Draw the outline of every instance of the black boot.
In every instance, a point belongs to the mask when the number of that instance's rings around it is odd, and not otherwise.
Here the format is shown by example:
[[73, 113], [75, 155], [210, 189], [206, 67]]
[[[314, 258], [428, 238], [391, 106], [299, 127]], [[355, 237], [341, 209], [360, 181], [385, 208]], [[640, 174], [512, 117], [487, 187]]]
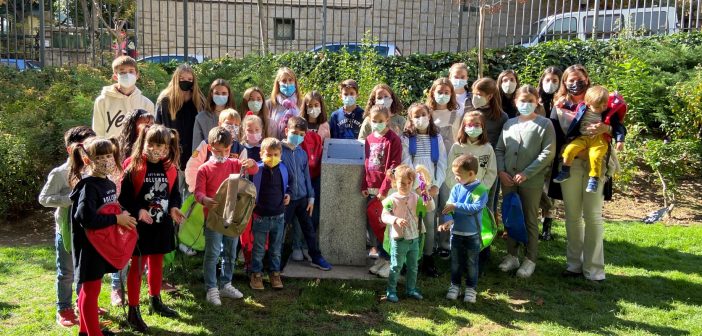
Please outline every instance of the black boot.
[[161, 316], [168, 317], [177, 317], [178, 313], [174, 310], [170, 308], [163, 304], [160, 294], [156, 296], [150, 296], [150, 313], [155, 313]]
[[544, 241], [548, 241], [553, 239], [551, 232], [552, 222], [552, 218], [544, 218], [542, 232], [539, 238], [539, 239]]
[[148, 331], [148, 327], [142, 319], [139, 306], [129, 306], [128, 311], [127, 323], [135, 330], [143, 333]]
[[432, 255], [424, 255], [422, 259], [422, 262], [421, 269], [425, 276], [434, 278], [438, 278], [440, 275], [435, 265], [434, 259]]

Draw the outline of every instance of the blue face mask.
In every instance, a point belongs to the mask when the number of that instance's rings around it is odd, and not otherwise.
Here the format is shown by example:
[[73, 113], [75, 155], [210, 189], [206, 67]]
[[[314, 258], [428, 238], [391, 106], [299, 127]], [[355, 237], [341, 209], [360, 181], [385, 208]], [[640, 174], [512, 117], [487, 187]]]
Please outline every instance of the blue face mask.
[[293, 95], [295, 93], [296, 89], [295, 83], [286, 84], [280, 83], [279, 84], [280, 92], [287, 97], [289, 97]]
[[531, 103], [521, 102], [517, 104], [517, 108], [520, 114], [526, 116], [531, 115], [534, 111], [536, 107], [537, 106], [533, 103]]
[[304, 137], [300, 135], [290, 132], [288, 135], [287, 139], [289, 143], [296, 147], [300, 145], [304, 140]]
[[356, 97], [352, 96], [343, 96], [342, 99], [343, 105], [346, 106], [351, 106], [355, 104], [356, 104]]
[[213, 98], [213, 102], [218, 106], [223, 106], [227, 103], [228, 99], [228, 96], [226, 95], [213, 95], [212, 98]]

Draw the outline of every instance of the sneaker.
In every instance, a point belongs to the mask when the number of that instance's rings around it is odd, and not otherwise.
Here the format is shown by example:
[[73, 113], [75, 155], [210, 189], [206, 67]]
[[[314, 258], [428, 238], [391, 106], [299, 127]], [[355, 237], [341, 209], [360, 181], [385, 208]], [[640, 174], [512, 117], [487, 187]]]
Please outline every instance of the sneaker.
[[237, 289], [229, 283], [226, 283], [220, 290], [220, 295], [221, 297], [228, 298], [239, 299], [243, 297], [243, 294]]
[[457, 300], [458, 296], [460, 293], [460, 287], [457, 285], [451, 284], [446, 295], [446, 299], [451, 300]]
[[371, 247], [368, 254], [368, 257], [372, 259], [377, 259], [379, 258], [379, 254], [377, 248], [375, 247]]
[[369, 272], [372, 274], [377, 275], [379, 270], [384, 266], [387, 261], [384, 259], [380, 258], [375, 261], [374, 265], [370, 267]]
[[71, 327], [79, 324], [79, 320], [75, 313], [74, 308], [67, 308], [57, 312], [57, 323], [64, 327]]
[[533, 273], [535, 269], [535, 263], [530, 260], [526, 258], [525, 258], [521, 266], [518, 270], [517, 272], [517, 276], [521, 278], [526, 278], [530, 277]]
[[561, 183], [567, 181], [570, 177], [570, 173], [566, 171], [560, 171], [558, 175], [553, 179], [553, 182], [557, 183]]
[[311, 261], [311, 266], [315, 267], [324, 271], [330, 271], [332, 267], [322, 256], [318, 256]]
[[565, 269], [567, 270], [562, 271], [561, 273], [561, 277], [566, 278], [579, 278], [583, 277], [583, 273], [581, 272], [575, 272]]
[[292, 255], [291, 256], [292, 260], [297, 261], [302, 261], [304, 258], [304, 256], [301, 249], [293, 249]]
[[312, 261], [312, 259], [310, 255], [309, 256], [309, 252], [308, 249], [302, 249], [302, 253], [305, 260], [310, 261]]
[[182, 243], [180, 243], [179, 246], [179, 250], [188, 256], [193, 256], [197, 254], [197, 252], [188, 246]]
[[386, 298], [387, 301], [392, 303], [396, 303], [400, 301], [399, 300], [398, 296], [394, 293], [387, 293]]
[[599, 182], [597, 178], [595, 177], [590, 177], [586, 188], [586, 192], [590, 193], [594, 193], [597, 191]]
[[252, 273], [250, 277], [250, 287], [255, 290], [262, 290], [265, 288], [263, 284], [262, 275], [262, 273]]
[[112, 306], [121, 306], [124, 304], [123, 299], [123, 293], [121, 289], [113, 289], [111, 292], [111, 302]]
[[520, 267], [520, 263], [518, 259], [514, 256], [510, 255], [506, 255], [501, 264], [498, 267], [501, 271], [505, 272], [509, 272], [519, 268]]
[[269, 275], [271, 286], [274, 289], [282, 289], [284, 288], [282, 280], [280, 274], [280, 272], [274, 272]]
[[218, 289], [216, 288], [211, 288], [207, 290], [206, 299], [206, 301], [212, 304], [212, 305], [219, 306], [221, 305], [220, 293]]
[[466, 288], [464, 298], [464, 302], [467, 303], [475, 303], [476, 301], [477, 292], [476, 291], [474, 288]]
[[378, 270], [377, 275], [378, 276], [382, 278], [388, 278], [390, 273], [391, 268], [391, 264], [387, 261], [385, 261], [385, 264]]
[[415, 289], [408, 292], [407, 295], [410, 298], [412, 298], [416, 300], [423, 300], [423, 297], [419, 291]]

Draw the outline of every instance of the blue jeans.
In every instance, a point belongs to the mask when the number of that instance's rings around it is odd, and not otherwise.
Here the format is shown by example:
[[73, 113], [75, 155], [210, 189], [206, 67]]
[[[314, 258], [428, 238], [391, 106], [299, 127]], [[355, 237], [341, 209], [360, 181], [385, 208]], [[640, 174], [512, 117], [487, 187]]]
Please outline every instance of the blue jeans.
[[[63, 244], [63, 238], [60, 232], [57, 232], [55, 237], [56, 259], [56, 263], [57, 277], [56, 281], [57, 301], [57, 311], [74, 307], [72, 299], [73, 295], [72, 289], [74, 281], [74, 271], [72, 255], [71, 251], [66, 251]], [[79, 294], [80, 285], [76, 284], [77, 286], [76, 294]]]
[[406, 280], [406, 293], [416, 291], [416, 287], [418, 266], [419, 244], [420, 240], [419, 238], [409, 240], [403, 239], [396, 240], [391, 238], [387, 239], [391, 239], [390, 244], [390, 258], [391, 268], [388, 280], [387, 294], [397, 294], [396, 289], [401, 270], [405, 263], [407, 266], [407, 271], [405, 276]]
[[284, 214], [268, 217], [255, 216], [252, 225], [252, 230], [254, 237], [254, 243], [252, 253], [252, 263], [251, 270], [254, 274], [263, 272], [263, 259], [265, 252], [265, 248], [266, 238], [269, 237], [268, 251], [270, 258], [270, 272], [279, 272], [281, 263], [281, 254], [284, 232], [285, 219]]
[[204, 273], [204, 281], [207, 290], [214, 288], [218, 288], [218, 280], [216, 277], [216, 266], [219, 260], [220, 255], [222, 255], [222, 263], [221, 272], [219, 280], [219, 285], [224, 285], [231, 282], [233, 277], [236, 255], [236, 251], [239, 238], [226, 236], [210, 229], [205, 226], [204, 228], [205, 246], [203, 267]]
[[[111, 284], [112, 290], [118, 290], [122, 288], [122, 284], [123, 283], [126, 288], [126, 279], [129, 268], [129, 264], [123, 268], [123, 269], [111, 274]], [[122, 281], [122, 283], [120, 282], [120, 278]]]
[[451, 235], [451, 284], [460, 287], [462, 274], [467, 270], [466, 279], [466, 287], [475, 289], [477, 286], [479, 270], [478, 261], [478, 257], [480, 252], [481, 242], [479, 233], [469, 236]]

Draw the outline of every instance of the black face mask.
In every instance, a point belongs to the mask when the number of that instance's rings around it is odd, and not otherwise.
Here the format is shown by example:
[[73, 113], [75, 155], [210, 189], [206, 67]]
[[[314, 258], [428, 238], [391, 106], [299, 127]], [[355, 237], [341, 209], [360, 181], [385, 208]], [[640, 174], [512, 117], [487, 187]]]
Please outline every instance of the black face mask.
[[570, 94], [574, 95], [578, 95], [582, 94], [585, 90], [585, 81], [583, 80], [578, 80], [573, 83], [567, 85], [567, 88]]
[[191, 81], [185, 81], [181, 80], [180, 82], [179, 80], [179, 88], [184, 91], [188, 91], [192, 90], [193, 86], [193, 82]]

